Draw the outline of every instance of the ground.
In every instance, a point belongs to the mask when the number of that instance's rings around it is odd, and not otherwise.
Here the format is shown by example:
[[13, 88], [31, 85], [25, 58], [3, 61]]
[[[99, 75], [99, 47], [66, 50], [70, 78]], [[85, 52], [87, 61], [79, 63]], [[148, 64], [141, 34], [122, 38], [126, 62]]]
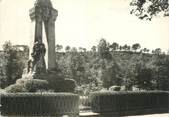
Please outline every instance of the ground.
[[127, 117], [169, 117], [169, 113], [164, 113], [166, 114], [155, 114], [147, 115], [143, 115], [131, 116], [124, 116]]

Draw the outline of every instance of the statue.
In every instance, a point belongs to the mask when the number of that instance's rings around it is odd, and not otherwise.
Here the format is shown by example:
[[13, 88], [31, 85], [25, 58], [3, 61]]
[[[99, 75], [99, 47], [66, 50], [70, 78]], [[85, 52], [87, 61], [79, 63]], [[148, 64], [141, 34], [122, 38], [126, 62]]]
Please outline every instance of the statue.
[[42, 42], [42, 38], [40, 37], [38, 37], [37, 41], [34, 43], [33, 50], [31, 54], [32, 58], [32, 68], [31, 68], [33, 73], [34, 73], [37, 74], [35, 73], [41, 74], [42, 73], [46, 73], [46, 66], [44, 57], [46, 52], [45, 46]]
[[27, 72], [30, 73], [30, 72], [33, 73], [37, 74], [46, 73], [46, 66], [44, 57], [46, 52], [46, 50], [45, 46], [42, 42], [42, 38], [40, 37], [37, 38], [35, 42], [33, 48], [31, 55], [32, 58], [28, 61], [28, 63]]

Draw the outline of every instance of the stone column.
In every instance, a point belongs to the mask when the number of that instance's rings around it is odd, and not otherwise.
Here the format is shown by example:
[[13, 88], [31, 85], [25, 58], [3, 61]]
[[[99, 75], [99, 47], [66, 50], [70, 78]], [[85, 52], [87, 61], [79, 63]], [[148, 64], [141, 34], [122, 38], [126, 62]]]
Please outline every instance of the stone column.
[[45, 27], [47, 27], [46, 36], [47, 34], [48, 49], [48, 56], [47, 54], [48, 58], [48, 64], [47, 62], [48, 66], [48, 70], [51, 70], [55, 68], [56, 66], [56, 60], [55, 45], [55, 22], [57, 15], [57, 10], [53, 9], [51, 11], [51, 16], [48, 22], [45, 22]]
[[31, 41], [30, 54], [32, 53], [32, 49], [34, 42], [38, 41], [35, 39], [38, 39], [38, 37], [42, 37], [42, 17], [40, 13], [41, 13], [41, 9], [37, 6], [33, 7], [31, 10], [30, 8], [30, 13], [29, 11], [30, 15], [29, 13], [31, 20], [34, 30], [32, 38], [33, 36], [33, 39], [31, 39], [32, 43]]

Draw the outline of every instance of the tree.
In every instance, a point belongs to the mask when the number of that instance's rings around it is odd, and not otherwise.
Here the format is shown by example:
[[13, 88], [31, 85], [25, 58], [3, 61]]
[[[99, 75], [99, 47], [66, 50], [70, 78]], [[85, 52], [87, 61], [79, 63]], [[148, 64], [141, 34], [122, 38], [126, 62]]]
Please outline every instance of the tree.
[[157, 55], [161, 54], [161, 49], [160, 48], [156, 48], [156, 49], [152, 51], [152, 53]]
[[66, 46], [65, 49], [66, 52], [69, 52], [71, 48], [70, 46]]
[[145, 53], [146, 51], [147, 53], [147, 48], [145, 48], [141, 50]]
[[6, 41], [3, 45], [2, 48], [3, 46], [3, 51], [7, 53], [8, 54], [11, 50], [12, 52], [12, 43], [10, 41]]
[[152, 70], [148, 68], [140, 68], [136, 77], [135, 78], [137, 87], [140, 89], [151, 90], [153, 85], [152, 84], [152, 78], [153, 80], [152, 75]]
[[162, 16], [169, 16], [169, 1], [167, 0], [132, 0], [132, 2], [130, 4], [131, 7], [133, 7], [130, 13], [136, 15], [139, 19], [143, 19], [150, 20], [153, 19], [151, 18], [161, 13], [164, 15]]
[[135, 52], [136, 50], [141, 48], [141, 45], [138, 43], [134, 44], [133, 43], [132, 48]]
[[98, 51], [100, 58], [105, 59], [110, 59], [111, 58], [111, 54], [109, 52], [109, 45], [106, 40], [102, 38], [99, 43], [98, 47]]
[[127, 50], [130, 51], [131, 47], [129, 46], [127, 46]]
[[96, 52], [96, 46], [92, 46], [91, 50], [93, 51], [91, 52]]
[[58, 44], [55, 46], [56, 52], [57, 52], [61, 51], [63, 48], [63, 46]]
[[126, 43], [123, 47], [123, 48], [126, 52], [128, 49], [128, 45]]
[[156, 82], [156, 88], [159, 90], [168, 90], [169, 92], [169, 84], [168, 86], [169, 82], [169, 71], [168, 73], [169, 67], [169, 56], [167, 55], [168, 56], [164, 55], [156, 55], [156, 54], [154, 55], [152, 60], [154, 61], [152, 63], [154, 66], [153, 72], [154, 70], [153, 76]]
[[79, 51], [82, 52], [86, 52], [86, 48], [80, 47], [79, 46]]
[[3, 48], [4, 54], [7, 56], [5, 56], [7, 60], [7, 63], [5, 69], [6, 67], [6, 81], [4, 85], [3, 83], [3, 87], [9, 86], [10, 85], [14, 83], [15, 83], [16, 80], [20, 78], [21, 78], [24, 66], [24, 64], [21, 57], [18, 56], [18, 52], [12, 45], [10, 41], [8, 41], [3, 44]]
[[119, 46], [119, 47], [120, 52], [123, 48], [123, 46]]
[[118, 43], [114, 42], [108, 47], [113, 51], [116, 51], [118, 49], [119, 45]]
[[114, 85], [116, 85], [121, 86], [122, 82], [121, 71], [121, 69], [117, 62], [115, 60], [111, 62], [107, 61], [109, 60], [104, 59], [100, 59], [99, 63], [100, 67], [100, 79], [101, 79], [103, 83], [103, 87], [108, 89], [110, 87]]
[[85, 52], [88, 50], [85, 48], [82, 49], [84, 53]]
[[72, 53], [77, 53], [78, 52], [76, 47], [72, 47], [71, 52]]

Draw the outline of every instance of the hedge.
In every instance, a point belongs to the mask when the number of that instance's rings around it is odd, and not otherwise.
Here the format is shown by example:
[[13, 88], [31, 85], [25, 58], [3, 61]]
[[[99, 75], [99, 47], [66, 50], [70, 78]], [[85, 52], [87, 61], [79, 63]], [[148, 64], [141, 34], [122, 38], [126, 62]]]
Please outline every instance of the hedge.
[[119, 115], [129, 115], [133, 113], [134, 114], [143, 114], [154, 113], [165, 112], [169, 112], [169, 92], [152, 91], [150, 92], [97, 92], [91, 93], [90, 97], [91, 103], [91, 108], [93, 112], [104, 114], [111, 113], [115, 113]]
[[43, 93], [45, 94], [37, 93], [19, 93], [17, 94], [11, 93], [9, 94], [1, 94], [1, 114], [4, 115], [23, 115], [40, 116], [44, 115], [48, 116], [51, 115], [78, 115], [79, 111], [79, 96], [75, 94], [67, 93]]

